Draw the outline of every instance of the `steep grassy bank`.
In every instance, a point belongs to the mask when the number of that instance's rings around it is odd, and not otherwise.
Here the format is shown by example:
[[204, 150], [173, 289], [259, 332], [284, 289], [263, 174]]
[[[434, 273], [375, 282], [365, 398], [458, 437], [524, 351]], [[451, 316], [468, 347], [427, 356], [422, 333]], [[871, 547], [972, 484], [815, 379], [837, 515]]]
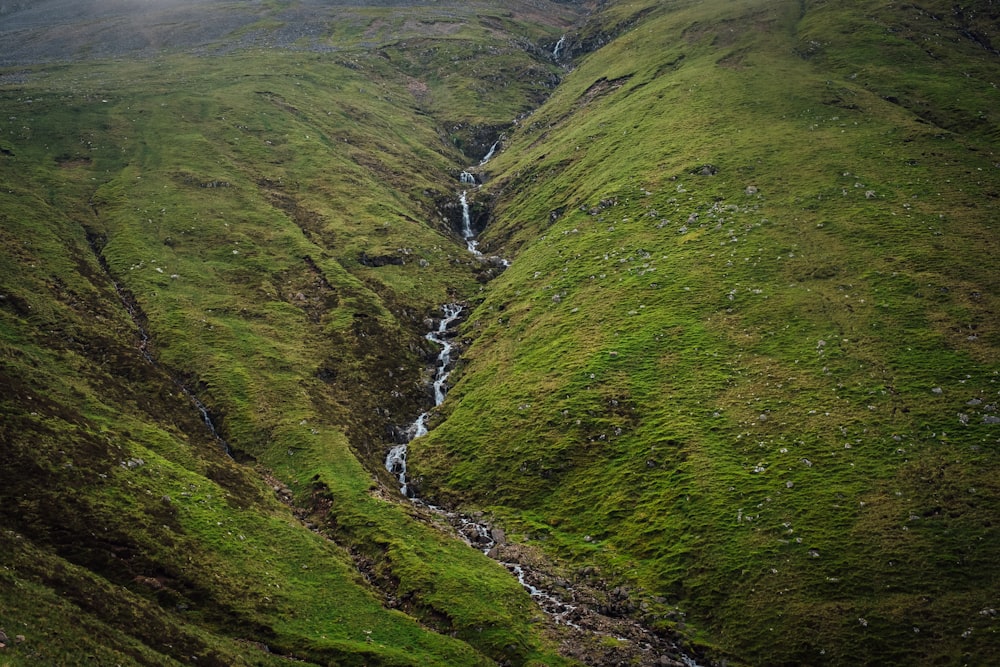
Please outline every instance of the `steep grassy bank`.
[[[428, 405], [425, 368], [435, 352], [422, 336], [441, 304], [474, 295], [493, 269], [468, 255], [451, 219], [458, 172], [470, 159], [455, 146], [477, 126], [500, 127], [545, 92], [549, 79], [512, 81], [504, 98], [468, 110], [441, 91], [470, 86], [485, 75], [469, 70], [424, 80], [393, 65], [382, 49], [403, 53], [402, 38], [422, 39], [422, 59], [444, 71], [446, 61], [474, 67], [483, 55], [514, 72], [547, 70], [523, 45], [545, 38], [551, 26], [528, 29], [524, 17], [476, 5], [411, 12], [412, 25], [395, 25], [391, 10], [355, 8], [324, 47], [231, 51], [228, 36], [203, 53], [142, 53], [145, 57], [23, 67], [4, 72], [0, 145], [2, 436], [4, 465], [0, 471], [4, 582], [0, 596], [0, 626], [11, 639], [0, 660], [13, 663], [278, 664], [293, 658], [317, 664], [563, 664], [544, 638], [528, 595], [503, 569], [385, 491], [380, 461], [395, 432]], [[373, 45], [356, 48], [363, 34], [394, 26]], [[205, 426], [201, 405], [221, 440]]]
[[529, 540], [580, 569], [631, 586], [637, 611], [653, 623], [680, 629], [724, 655], [749, 664], [986, 664], [997, 654], [997, 529], [998, 362], [996, 239], [1000, 169], [995, 12], [986, 6], [763, 2], [616, 3], [566, 42], [576, 66], [542, 109], [522, 121], [501, 155], [489, 164], [495, 219], [483, 242], [517, 256], [512, 267], [494, 283], [465, 327], [469, 344], [439, 426], [413, 447], [412, 465], [426, 496], [490, 509]]
[[[8, 637], [2, 664], [220, 664], [563, 664], [525, 591], [500, 568], [399, 498], [380, 460], [398, 428], [427, 406], [427, 366], [434, 353], [422, 336], [445, 301], [473, 302], [455, 385], [430, 437], [414, 444], [410, 462], [422, 495], [495, 514], [513, 537], [545, 552], [568, 582], [583, 579], [608, 598], [595, 606], [680, 633], [730, 664], [988, 664], [997, 653], [997, 446], [1000, 435], [997, 294], [997, 16], [990, 6], [765, 1], [639, 2], [607, 3], [580, 28], [566, 32], [577, 8], [552, 2], [359, 8], [310, 2], [170, 3], [168, 20], [113, 23], [135, 39], [101, 39], [109, 23], [19, 31], [0, 30], [7, 67], [0, 75], [0, 455], [0, 627]], [[470, 193], [478, 223], [493, 213], [481, 243], [515, 260], [505, 274], [472, 258], [456, 234], [459, 169], [476, 162], [503, 132], [503, 150], [477, 172], [486, 185]], [[32, 10], [88, 4], [40, 0]], [[168, 40], [182, 25], [207, 29]], [[605, 635], [593, 653], [621, 642]]]

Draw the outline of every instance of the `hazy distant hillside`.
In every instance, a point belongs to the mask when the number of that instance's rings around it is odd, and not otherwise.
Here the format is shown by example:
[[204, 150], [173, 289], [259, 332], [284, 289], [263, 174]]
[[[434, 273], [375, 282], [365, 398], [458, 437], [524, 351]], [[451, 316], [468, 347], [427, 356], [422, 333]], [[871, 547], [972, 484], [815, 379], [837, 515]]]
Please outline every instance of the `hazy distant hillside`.
[[[0, 5], [0, 665], [79, 664], [208, 665], [875, 665], [990, 664], [1000, 652], [998, 637], [1000, 465], [1000, 110], [999, 10], [992, 3], [795, 1], [417, 2], [45, 0]], [[401, 485], [438, 509], [403, 497]]]
[[[149, 57], [160, 53], [195, 50], [202, 55], [218, 55], [248, 48], [277, 48], [295, 51], [331, 52], [355, 46], [362, 40], [370, 47], [420, 32], [419, 25], [431, 26], [438, 21], [461, 23], [462, 17], [478, 5], [424, 4], [406, 0], [384, 0], [380, 2], [341, 0], [246, 1], [214, 0], [41, 0], [0, 4], [0, 43], [5, 44], [0, 57], [0, 67], [58, 61], [126, 57]], [[507, 13], [536, 10], [533, 3], [504, 3]], [[385, 11], [384, 25], [372, 24], [368, 10]], [[420, 7], [413, 22], [400, 13], [411, 7]], [[407, 22], [407, 28], [387, 33], [383, 28], [397, 23]], [[551, 14], [555, 18], [565, 10], [555, 9]], [[353, 28], [368, 32], [352, 34]], [[489, 8], [491, 3], [480, 3], [482, 8]]]

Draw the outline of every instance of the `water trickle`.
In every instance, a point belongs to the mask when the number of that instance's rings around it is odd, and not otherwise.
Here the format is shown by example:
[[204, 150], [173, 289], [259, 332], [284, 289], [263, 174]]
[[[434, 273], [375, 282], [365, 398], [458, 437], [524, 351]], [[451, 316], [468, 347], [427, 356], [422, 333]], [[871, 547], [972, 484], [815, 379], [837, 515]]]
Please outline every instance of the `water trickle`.
[[[536, 602], [556, 623], [572, 627], [579, 631], [606, 634], [603, 630], [584, 627], [593, 623], [583, 620], [594, 613], [566, 601], [566, 598], [575, 600], [576, 592], [568, 585], [560, 596], [535, 585], [528, 578], [538, 573], [526, 571], [521, 563], [502, 560], [504, 538], [501, 531], [492, 529], [489, 524], [459, 513], [451, 512], [426, 502], [412, 494], [407, 478], [407, 455], [409, 442], [428, 433], [427, 424], [431, 411], [424, 411], [405, 431], [406, 442], [390, 448], [385, 459], [385, 468], [396, 477], [400, 486], [400, 492], [412, 502], [444, 517], [456, 528], [458, 535], [472, 547], [497, 560], [514, 576]], [[462, 315], [463, 309], [460, 304], [448, 304], [442, 307], [443, 315], [435, 328], [424, 337], [440, 346], [433, 381], [434, 402], [435, 408], [445, 401], [453, 347], [448, 334], [449, 327]], [[459, 195], [462, 212], [462, 235], [470, 252], [481, 258], [472, 226], [466, 190]], [[473, 184], [475, 180], [471, 173], [463, 171], [460, 179], [463, 184]], [[698, 667], [696, 663], [673, 646], [688, 667]], [[496, 143], [484, 161], [491, 157]], [[503, 267], [510, 263], [501, 259]]]
[[500, 142], [498, 141], [494, 142], [489, 150], [485, 156], [481, 160], [479, 164], [481, 166], [486, 164], [494, 155], [498, 147]]
[[460, 183], [467, 185], [478, 185], [475, 176], [471, 173], [467, 171], [462, 171], [460, 175]]
[[467, 249], [473, 254], [477, 256], [482, 256], [478, 248], [478, 243], [475, 239], [475, 235], [471, 223], [470, 209], [467, 198], [467, 192], [463, 191], [460, 197], [460, 202], [462, 210], [462, 227], [461, 231], [463, 238], [467, 244]]
[[556, 44], [552, 52], [552, 57], [558, 59], [560, 53], [564, 45], [565, 41], [565, 35], [562, 35]]
[[211, 435], [221, 447], [225, 454], [232, 459], [232, 454], [229, 444], [219, 433], [207, 408], [181, 380], [161, 366], [151, 353], [149, 348], [151, 340], [148, 332], [142, 322], [145, 318], [134, 300], [134, 297], [111, 276], [110, 269], [100, 249], [94, 240], [89, 239], [92, 250], [97, 258], [99, 263], [113, 286], [119, 299], [134, 325], [139, 339], [138, 350], [143, 359], [152, 366], [163, 369], [183, 395], [187, 397], [200, 413], [203, 422]]
[[[447, 304], [442, 307], [444, 316], [439, 322], [436, 329], [426, 334], [425, 338], [441, 346], [437, 359], [433, 385], [435, 408], [443, 403], [447, 390], [446, 383], [450, 372], [452, 344], [447, 337], [448, 328], [461, 315], [463, 308], [458, 304]], [[407, 443], [397, 445], [389, 450], [385, 463], [387, 470], [396, 475], [400, 485], [400, 491], [405, 496], [411, 496], [408, 486], [406, 458], [409, 441], [428, 433], [427, 424], [430, 412], [425, 410], [406, 431]]]
[[220, 435], [206, 406], [185, 386], [175, 379], [174, 381], [184, 395], [186, 395], [200, 412], [203, 422], [210, 433], [222, 448], [226, 455], [232, 458], [232, 453], [228, 442]]
[[[538, 577], [539, 571], [528, 569], [520, 563], [504, 559], [506, 540], [503, 531], [493, 528], [486, 522], [430, 504], [413, 495], [408, 485], [407, 470], [408, 442], [428, 433], [427, 424], [431, 411], [425, 411], [406, 430], [406, 442], [392, 447], [386, 456], [385, 465], [388, 471], [397, 477], [401, 493], [415, 504], [446, 518], [466, 543], [499, 562], [514, 576], [539, 606], [555, 623], [571, 627], [577, 631], [612, 636], [607, 634], [607, 623], [615, 621], [596, 613], [585, 605], [574, 604], [578, 598], [576, 589], [565, 583], [560, 584], [562, 591], [555, 594], [555, 589], [547, 590]], [[458, 304], [448, 304], [442, 307], [443, 316], [425, 338], [439, 345], [433, 382], [434, 401], [435, 407], [442, 404], [447, 394], [447, 381], [450, 374], [453, 345], [450, 340], [449, 329], [462, 314], [463, 308]], [[700, 667], [696, 661], [682, 652], [675, 644], [660, 639], [641, 626], [633, 624], [628, 634], [651, 651], [653, 646], [666, 647], [688, 667]], [[464, 192], [461, 198], [465, 206]]]

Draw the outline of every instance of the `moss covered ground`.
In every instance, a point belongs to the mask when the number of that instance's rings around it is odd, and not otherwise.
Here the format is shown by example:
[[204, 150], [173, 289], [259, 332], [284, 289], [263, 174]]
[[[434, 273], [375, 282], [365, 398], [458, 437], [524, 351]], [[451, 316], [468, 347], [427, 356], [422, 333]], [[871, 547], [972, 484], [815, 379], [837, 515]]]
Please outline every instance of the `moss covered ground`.
[[[982, 4], [754, 0], [689, 2], [637, 0], [596, 4], [482, 3], [372, 7], [260, 2], [255, 19], [197, 45], [113, 54], [91, 45], [66, 61], [37, 59], [0, 70], [0, 516], [0, 664], [568, 664], [528, 594], [500, 565], [456, 539], [444, 524], [401, 498], [381, 462], [397, 431], [430, 405], [427, 369], [437, 351], [423, 337], [443, 302], [467, 303], [452, 390], [409, 457], [414, 486], [429, 500], [489, 515], [518, 545], [545, 555], [564, 578], [627, 597], [635, 618], [696, 648], [705, 664], [991, 664], [997, 654], [997, 449], [1000, 437], [997, 229], [1000, 183], [997, 12]], [[482, 247], [512, 260], [505, 272], [470, 255], [458, 233], [459, 171], [477, 162], [498, 138], [502, 144], [469, 193]], [[13, 54], [25, 52], [23, 36], [2, 32]], [[204, 7], [220, 26], [233, 6]]]
[[427, 439], [414, 444], [413, 467], [425, 493], [448, 502], [489, 507], [525, 537], [558, 557], [632, 584], [651, 622], [681, 628], [733, 658], [755, 664], [986, 664], [998, 650], [992, 600], [996, 599], [997, 406], [1000, 389], [997, 318], [998, 56], [975, 35], [993, 35], [995, 11], [879, 3], [638, 3], [618, 3], [567, 41], [570, 50], [601, 35], [616, 37], [599, 50], [580, 56], [548, 103], [519, 124], [504, 152], [487, 166], [495, 218], [483, 242], [510, 249], [514, 265], [495, 281], [464, 329], [468, 344], [442, 421]]
[[[478, 292], [485, 267], [468, 255], [445, 205], [457, 197], [457, 172], [472, 159], [458, 149], [475, 138], [468, 127], [498, 126], [537, 103], [548, 81], [511, 82], [507, 98], [480, 99], [469, 84], [484, 77], [454, 66], [556, 71], [518, 46], [553, 28], [527, 29], [514, 12], [473, 5], [411, 12], [412, 25], [396, 24], [392, 8], [353, 9], [328, 49], [244, 49], [211, 57], [188, 50], [12, 68], [2, 89], [1, 291], [4, 591], [0, 595], [0, 624], [11, 640], [0, 657], [3, 664], [277, 664], [296, 659], [316, 664], [424, 664], [563, 663], [540, 632], [527, 592], [499, 566], [382, 489], [389, 476], [378, 464], [393, 434], [427, 406], [425, 366], [436, 351], [421, 336], [441, 304]], [[422, 39], [421, 62], [441, 72], [421, 82], [390, 61], [402, 38]], [[381, 30], [378, 47], [360, 44], [363, 33]], [[273, 20], [254, 29], [279, 30]]]

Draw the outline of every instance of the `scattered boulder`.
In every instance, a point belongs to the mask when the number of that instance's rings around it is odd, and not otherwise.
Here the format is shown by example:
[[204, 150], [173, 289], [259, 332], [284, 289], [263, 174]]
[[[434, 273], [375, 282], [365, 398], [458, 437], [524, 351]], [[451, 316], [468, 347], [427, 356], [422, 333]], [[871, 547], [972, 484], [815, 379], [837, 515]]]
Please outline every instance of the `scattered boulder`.
[[147, 587], [153, 590], [160, 590], [164, 588], [163, 584], [159, 579], [142, 575], [138, 575], [132, 580], [137, 584]]

